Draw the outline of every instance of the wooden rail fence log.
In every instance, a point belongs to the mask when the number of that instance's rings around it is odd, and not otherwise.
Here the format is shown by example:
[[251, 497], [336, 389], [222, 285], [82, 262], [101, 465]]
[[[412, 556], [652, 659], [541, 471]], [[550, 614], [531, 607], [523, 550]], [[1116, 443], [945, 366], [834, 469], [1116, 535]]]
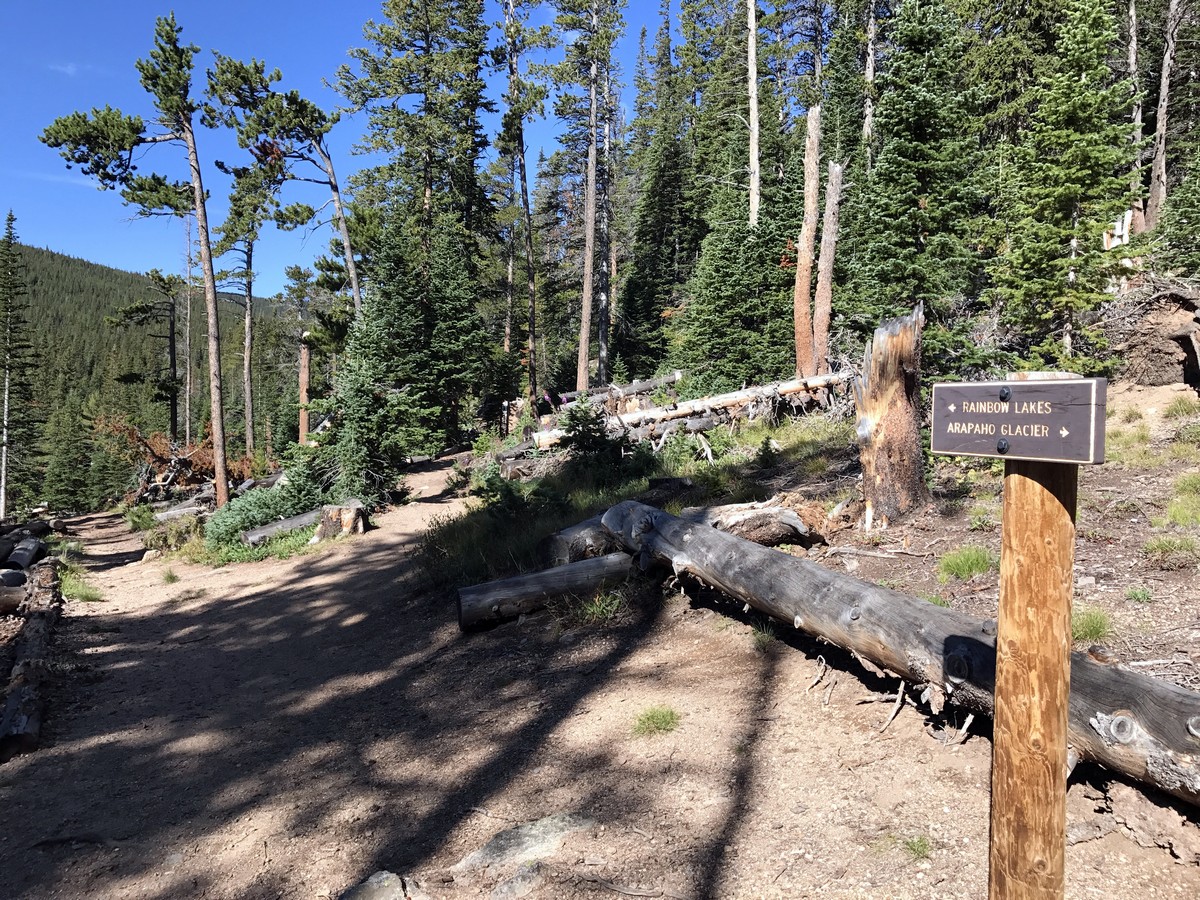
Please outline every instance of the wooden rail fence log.
[[601, 557], [586, 559], [538, 572], [460, 589], [458, 593], [459, 627], [466, 632], [487, 624], [543, 608], [549, 598], [575, 593], [591, 593], [604, 587], [621, 583], [628, 579], [634, 570], [632, 558], [625, 552], [616, 552]]
[[311, 511], [242, 532], [240, 537], [243, 542], [249, 546], [256, 546], [279, 534], [300, 529], [316, 524], [320, 520], [322, 509], [316, 509]]
[[0, 711], [0, 761], [5, 761], [16, 755], [37, 748], [44, 711], [44, 697], [42, 685], [46, 675], [46, 659], [51, 633], [62, 611], [63, 601], [60, 589], [58, 559], [50, 559], [32, 569], [27, 598], [20, 610], [25, 619], [17, 645], [14, 664], [4, 695], [3, 707]]
[[[923, 690], [936, 712], [944, 701], [992, 717], [995, 673], [995, 622], [934, 605], [830, 570], [628, 500], [606, 511], [601, 522], [631, 554], [646, 554], [761, 611], [855, 653]], [[1101, 664], [1082, 653], [1072, 653], [1069, 709], [1069, 741], [1074, 758], [1092, 761], [1200, 806], [1200, 693], [1114, 665]]]

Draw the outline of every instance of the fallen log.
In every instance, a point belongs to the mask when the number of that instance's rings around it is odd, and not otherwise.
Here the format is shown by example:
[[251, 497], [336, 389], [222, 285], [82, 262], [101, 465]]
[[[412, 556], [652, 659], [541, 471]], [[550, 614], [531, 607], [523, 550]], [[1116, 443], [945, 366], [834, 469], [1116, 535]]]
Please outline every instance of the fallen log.
[[256, 546], [279, 534], [300, 529], [317, 523], [321, 515], [321, 508], [242, 532], [239, 538], [250, 547]]
[[0, 568], [3, 568], [3, 564], [11, 553], [16, 548], [17, 541], [10, 537], [0, 537]]
[[[913, 598], [675, 517], [628, 500], [605, 512], [601, 522], [633, 554], [644, 553], [671, 565], [676, 574], [686, 574], [791, 625], [851, 651], [919, 688], [937, 712], [945, 701], [975, 713], [993, 715], [995, 668], [995, 623]], [[1090, 760], [1200, 806], [1200, 693], [1114, 665], [1099, 664], [1084, 653], [1072, 653], [1068, 738], [1073, 758]]]
[[211, 512], [211, 508], [206, 505], [189, 505], [169, 509], [155, 514], [154, 517], [156, 522], [162, 523], [190, 516], [194, 516], [205, 515]]
[[49, 522], [40, 519], [36, 519], [27, 522], [22, 525], [19, 530], [31, 536], [40, 538], [46, 536], [53, 530]]
[[[765, 402], [797, 394], [812, 393], [820, 389], [851, 381], [854, 377], [852, 373], [838, 373], [804, 379], [798, 379], [762, 386], [751, 387], [734, 392], [687, 401], [670, 406], [632, 412], [607, 418], [607, 424], [610, 431], [618, 432], [651, 423], [712, 415], [714, 411], [756, 402]], [[535, 432], [532, 438], [537, 448], [544, 449], [559, 443], [566, 433], [561, 428]]]
[[21, 587], [27, 583], [28, 579], [27, 574], [21, 570], [0, 570], [0, 585], [7, 587]]
[[[823, 537], [812, 532], [795, 511], [782, 506], [777, 498], [766, 501], [706, 507], [688, 507], [681, 512], [681, 518], [713, 528], [768, 546], [776, 546], [787, 543], [806, 546], [825, 541]], [[602, 525], [603, 513], [548, 536], [541, 545], [541, 555], [549, 566], [558, 566], [611, 553], [622, 548], [619, 538]]]
[[575, 593], [588, 593], [625, 581], [634, 571], [632, 559], [627, 553], [619, 552], [601, 557], [579, 561], [547, 570], [460, 589], [458, 593], [459, 626], [464, 631], [474, 630], [489, 623], [512, 617], [544, 607], [548, 598]]
[[53, 559], [40, 564], [33, 570], [27, 599], [21, 608], [25, 621], [17, 644], [13, 669], [6, 688], [0, 719], [0, 763], [37, 747], [44, 712], [44, 699], [42, 684], [46, 677], [46, 661], [50, 639], [54, 626], [62, 612], [63, 602], [60, 589], [58, 561]]
[[45, 543], [36, 537], [27, 537], [20, 541], [9, 555], [2, 565], [3, 568], [12, 569], [26, 569], [47, 555], [47, 547]]
[[0, 583], [0, 614], [5, 615], [9, 615], [15, 612], [26, 599], [26, 591], [24, 587], [10, 586]]

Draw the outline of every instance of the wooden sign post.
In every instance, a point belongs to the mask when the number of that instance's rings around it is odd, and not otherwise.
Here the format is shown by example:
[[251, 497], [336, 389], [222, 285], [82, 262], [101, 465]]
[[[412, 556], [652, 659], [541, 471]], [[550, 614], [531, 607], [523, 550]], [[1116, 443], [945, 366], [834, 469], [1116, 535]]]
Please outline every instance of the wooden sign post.
[[1071, 612], [1078, 464], [1103, 462], [1106, 382], [1062, 373], [1028, 373], [1008, 382], [934, 386], [933, 452], [1005, 458], [998, 621], [997, 625], [989, 893], [992, 900], [1050, 900], [1064, 895], [1068, 702], [1070, 674]]

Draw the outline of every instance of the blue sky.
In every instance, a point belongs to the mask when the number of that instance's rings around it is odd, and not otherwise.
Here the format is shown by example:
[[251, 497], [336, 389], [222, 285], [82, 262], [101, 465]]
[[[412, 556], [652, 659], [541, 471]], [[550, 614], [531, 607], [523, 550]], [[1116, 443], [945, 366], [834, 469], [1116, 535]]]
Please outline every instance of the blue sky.
[[[41, 131], [57, 117], [110, 104], [127, 114], [152, 115], [149, 98], [139, 84], [134, 61], [149, 54], [156, 17], [170, 13], [172, 6], [136, 0], [110, 4], [73, 0], [39, 3], [0, 1], [0, 170], [0, 216], [12, 208], [20, 241], [129, 271], [183, 271], [185, 239], [182, 222], [168, 218], [137, 219], [115, 191], [100, 192], [93, 181], [68, 168], [57, 152], [38, 141]], [[347, 49], [362, 45], [362, 23], [381, 16], [381, 0], [343, 0], [335, 4], [305, 0], [283, 3], [260, 0], [181, 2], [173, 6], [185, 42], [198, 45], [196, 86], [203, 87], [203, 70], [210, 65], [214, 49], [234, 58], [257, 58], [283, 71], [283, 88], [293, 88], [330, 110], [338, 105], [339, 96], [323, 84], [347, 58]], [[282, 289], [286, 264], [306, 264], [326, 250], [331, 232], [324, 228], [312, 233], [268, 231], [256, 249], [257, 295], [270, 295]], [[208, 216], [214, 225], [223, 218], [227, 180], [210, 167], [213, 159], [241, 162], [241, 153], [229, 135], [201, 130], [197, 137], [211, 199]], [[631, 83], [639, 31], [644, 24], [652, 36], [657, 27], [658, 3], [631, 1], [626, 11], [627, 33], [618, 49], [625, 81]], [[329, 136], [341, 182], [366, 161], [350, 153], [363, 131], [362, 119], [344, 119]], [[152, 147], [142, 168], [184, 178], [182, 151], [172, 146]], [[531, 172], [541, 144], [551, 151], [557, 127], [553, 121], [541, 124], [529, 137]], [[302, 187], [291, 186], [285, 202], [304, 200], [318, 207], [326, 198], [316, 186], [306, 195]], [[487, 0], [489, 21], [500, 17], [499, 0]], [[632, 105], [631, 87], [625, 87], [626, 105]], [[491, 96], [499, 101], [499, 82]]]

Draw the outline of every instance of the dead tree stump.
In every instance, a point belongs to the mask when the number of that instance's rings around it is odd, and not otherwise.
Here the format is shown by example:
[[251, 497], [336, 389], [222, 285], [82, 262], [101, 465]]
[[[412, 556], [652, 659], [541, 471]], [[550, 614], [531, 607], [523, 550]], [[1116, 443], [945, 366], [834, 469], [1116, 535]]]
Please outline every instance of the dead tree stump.
[[888, 321], [877, 328], [866, 348], [862, 376], [854, 381], [854, 396], [858, 419], [856, 428], [863, 474], [863, 490], [865, 505], [864, 528], [868, 530], [877, 522], [883, 527], [929, 500], [924, 478], [924, 455], [921, 440], [921, 409], [919, 404], [921, 332], [924, 323], [923, 304], [918, 304], [911, 314]]

